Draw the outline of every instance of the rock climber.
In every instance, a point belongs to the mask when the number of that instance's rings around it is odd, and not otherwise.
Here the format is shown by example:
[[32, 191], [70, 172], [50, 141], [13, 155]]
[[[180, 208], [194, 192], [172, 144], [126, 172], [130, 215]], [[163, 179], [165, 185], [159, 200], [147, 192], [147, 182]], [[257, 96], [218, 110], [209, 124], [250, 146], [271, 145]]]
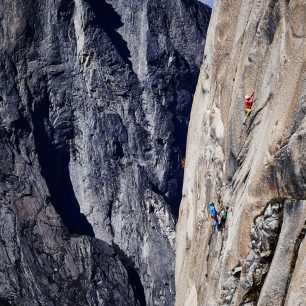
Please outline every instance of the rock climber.
[[211, 201], [209, 204], [209, 209], [211, 216], [211, 218], [215, 221], [215, 225], [216, 231], [219, 231], [219, 222], [218, 217], [219, 213], [215, 208], [214, 203]]
[[227, 218], [228, 211], [228, 207], [224, 207], [226, 208], [222, 211], [221, 216], [220, 225], [221, 231], [225, 229], [225, 226]]
[[246, 122], [250, 115], [252, 111], [252, 105], [254, 101], [254, 91], [251, 96], [247, 95], [245, 96], [244, 105], [245, 111], [245, 115], [243, 123], [243, 125], [246, 125]]

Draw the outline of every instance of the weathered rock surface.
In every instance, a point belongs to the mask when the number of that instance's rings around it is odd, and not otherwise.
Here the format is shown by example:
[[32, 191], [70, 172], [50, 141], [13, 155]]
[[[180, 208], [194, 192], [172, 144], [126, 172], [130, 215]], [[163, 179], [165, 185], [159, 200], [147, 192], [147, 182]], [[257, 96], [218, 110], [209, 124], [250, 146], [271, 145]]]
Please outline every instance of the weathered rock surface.
[[151, 1], [147, 0], [127, 1], [60, 0], [26, 1], [5, 0], [1, 2], [0, 19], [0, 195], [0, 305], [170, 305], [174, 304], [174, 225], [181, 196], [182, 166], [190, 108], [202, 57], [210, 9], [199, 2], [191, 0], [169, 1]]
[[[305, 274], [306, 164], [306, 53], [306, 4], [303, 0], [289, 1], [282, 0], [256, 1], [246, 1], [216, 0], [214, 5], [205, 48], [203, 64], [193, 104], [188, 134], [183, 193], [177, 230], [176, 247], [176, 305], [305, 305]], [[212, 199], [219, 209], [223, 206], [229, 206], [229, 215], [225, 232], [212, 235], [211, 222], [208, 211], [208, 203]], [[255, 103], [246, 127], [242, 125], [244, 95], [255, 91]]]

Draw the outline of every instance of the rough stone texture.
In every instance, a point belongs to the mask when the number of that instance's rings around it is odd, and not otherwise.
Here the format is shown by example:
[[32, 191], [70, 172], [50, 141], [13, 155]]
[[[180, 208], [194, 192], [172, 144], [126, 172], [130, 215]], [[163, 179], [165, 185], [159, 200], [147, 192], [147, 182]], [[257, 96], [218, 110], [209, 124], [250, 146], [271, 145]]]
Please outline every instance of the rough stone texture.
[[[305, 293], [300, 293], [306, 285], [305, 274], [302, 270], [305, 264], [305, 231], [304, 227], [306, 199], [306, 78], [306, 3], [301, 0], [291, 1], [279, 0], [259, 1], [215, 0], [207, 38], [203, 63], [192, 109], [188, 134], [183, 193], [177, 230], [176, 247], [176, 305], [197, 305], [305, 305]], [[212, 235], [208, 206], [210, 200], [214, 201], [219, 209], [223, 206], [229, 206], [229, 214], [225, 232]], [[252, 114], [245, 128], [242, 124], [244, 94], [251, 94], [255, 89], [255, 102]]]
[[185, 141], [190, 108], [200, 66], [210, 12], [209, 8], [194, 0], [165, 1], [141, 0], [134, 1], [54, 0], [25, 1], [5, 0], [1, 2], [0, 19], [0, 163], [0, 191], [1, 195], [0, 214], [0, 232], [1, 268], [0, 304], [32, 305], [38, 303], [49, 305], [172, 305], [174, 301], [174, 226], [181, 195]]
[[[295, 267], [296, 256], [296, 245], [298, 236], [300, 233], [306, 218], [306, 201], [286, 201], [284, 205], [284, 218], [281, 230], [272, 263], [265, 282], [262, 288], [258, 302], [259, 305], [282, 305], [286, 295], [290, 275]], [[299, 271], [299, 266], [296, 267]]]
[[[306, 251], [306, 240], [303, 239], [298, 252], [297, 256], [297, 260], [295, 264], [296, 268], [293, 273], [285, 303], [284, 306], [297, 305], [305, 305], [306, 303], [305, 288], [306, 290], [306, 255], [305, 257]], [[306, 231], [306, 223], [302, 232], [304, 238], [305, 237]]]
[[[7, 305], [137, 305], [129, 275], [117, 254], [104, 242], [83, 236], [75, 237], [69, 235], [50, 203], [43, 195], [47, 190], [42, 178], [37, 180], [40, 176], [38, 170], [20, 162], [24, 159], [8, 144], [9, 140], [1, 132], [1, 170], [8, 170], [1, 173], [2, 182], [0, 189], [1, 193], [0, 208], [0, 232], [1, 236], [0, 247], [0, 305]], [[20, 167], [18, 177], [11, 174], [14, 170], [9, 167]], [[32, 172], [33, 176], [24, 178], [24, 174]], [[20, 161], [13, 164], [12, 157]]]

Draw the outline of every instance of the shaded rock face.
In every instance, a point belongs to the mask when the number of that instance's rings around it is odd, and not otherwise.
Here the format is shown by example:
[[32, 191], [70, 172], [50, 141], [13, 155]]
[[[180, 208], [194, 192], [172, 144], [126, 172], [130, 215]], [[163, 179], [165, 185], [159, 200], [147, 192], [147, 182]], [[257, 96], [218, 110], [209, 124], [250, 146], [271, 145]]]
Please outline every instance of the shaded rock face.
[[22, 1], [6, 0], [1, 4], [0, 19], [0, 156], [0, 191], [1, 195], [0, 214], [0, 267], [0, 304], [39, 305], [172, 305], [174, 301], [174, 226], [181, 194], [185, 140], [192, 98], [201, 62], [210, 9], [196, 1], [187, 0], [173, 1], [94, 1], [90, 0]]
[[[182, 203], [177, 227], [176, 248], [176, 305], [302, 305], [306, 303], [304, 290], [306, 282], [305, 273], [301, 271], [305, 267], [306, 171], [305, 157], [306, 137], [305, 131], [306, 83], [305, 49], [306, 45], [306, 9], [304, 1], [228, 1], [215, 1], [205, 47], [204, 59], [193, 104], [188, 134]], [[213, 199], [218, 210], [229, 205], [228, 219], [224, 233], [212, 234], [212, 223], [208, 210], [208, 204]], [[243, 103], [245, 95], [255, 91], [255, 100], [252, 113], [244, 127], [243, 123], [244, 115]]]

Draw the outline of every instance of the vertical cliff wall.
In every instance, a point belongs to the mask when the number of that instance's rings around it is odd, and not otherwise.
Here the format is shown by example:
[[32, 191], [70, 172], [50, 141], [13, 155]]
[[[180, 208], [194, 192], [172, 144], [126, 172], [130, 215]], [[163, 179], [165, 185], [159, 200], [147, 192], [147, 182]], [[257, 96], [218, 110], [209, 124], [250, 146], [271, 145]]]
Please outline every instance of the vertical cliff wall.
[[[305, 56], [306, 38], [306, 5], [304, 1], [271, 0], [267, 1], [246, 1], [216, 0], [214, 4], [205, 50], [204, 59], [194, 100], [188, 134], [183, 193], [176, 238], [176, 275], [177, 305], [306, 305], [304, 289], [306, 282], [305, 271], [306, 165], [305, 149], [306, 145], [306, 60]], [[218, 209], [229, 205], [229, 214], [225, 232], [212, 234], [212, 222], [208, 210], [208, 203], [211, 199], [215, 202]], [[243, 107], [244, 95], [250, 94], [255, 90], [255, 101], [251, 116], [244, 127], [243, 123], [244, 111]]]
[[166, 1], [99, 1], [87, 0], [23, 1], [5, 0], [1, 2], [0, 19], [0, 195], [0, 305], [172, 305], [174, 301], [174, 226], [181, 195], [185, 141], [192, 99], [200, 67], [210, 12], [208, 7], [194, 0]]

